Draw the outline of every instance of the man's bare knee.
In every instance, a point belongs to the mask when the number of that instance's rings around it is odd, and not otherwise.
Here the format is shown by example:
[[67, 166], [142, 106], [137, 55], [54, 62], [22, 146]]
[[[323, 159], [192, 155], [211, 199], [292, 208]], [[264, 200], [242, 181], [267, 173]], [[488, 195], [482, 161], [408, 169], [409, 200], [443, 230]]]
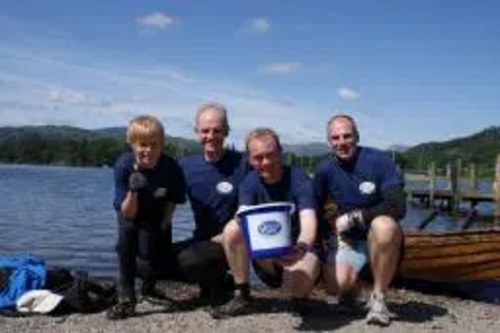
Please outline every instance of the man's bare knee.
[[371, 224], [369, 236], [369, 241], [373, 247], [373, 245], [378, 247], [393, 246], [399, 246], [402, 240], [402, 235], [401, 228], [395, 220], [390, 217], [386, 216], [381, 216], [374, 219]]
[[224, 243], [230, 245], [234, 245], [241, 244], [244, 240], [241, 228], [237, 220], [231, 220], [231, 221], [227, 223], [223, 231], [223, 237]]

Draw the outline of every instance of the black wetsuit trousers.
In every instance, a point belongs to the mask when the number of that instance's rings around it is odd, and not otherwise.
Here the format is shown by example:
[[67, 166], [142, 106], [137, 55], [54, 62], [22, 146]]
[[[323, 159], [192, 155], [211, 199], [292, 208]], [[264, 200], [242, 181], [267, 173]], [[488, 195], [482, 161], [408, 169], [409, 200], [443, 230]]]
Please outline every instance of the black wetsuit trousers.
[[[139, 225], [131, 221], [119, 218], [118, 225], [118, 241], [116, 246], [116, 250], [118, 255], [119, 276], [118, 283], [118, 291], [121, 298], [126, 297], [135, 300], [135, 280], [136, 276], [141, 277], [145, 283], [154, 284], [159, 277], [165, 266], [168, 265], [168, 253], [170, 253], [171, 243], [171, 232], [164, 232], [158, 225], [148, 226]], [[139, 269], [137, 259], [138, 258], [142, 259]]]
[[201, 241], [193, 239], [188, 239], [183, 241], [177, 242], [172, 245], [172, 264], [170, 272], [174, 274], [173, 278], [176, 278], [176, 274], [186, 281], [199, 284], [203, 294], [207, 295], [217, 293], [223, 289], [230, 288], [232, 284], [232, 278], [227, 274], [229, 269], [223, 247], [219, 243], [208, 240]]
[[228, 274], [229, 269], [223, 248], [220, 244], [209, 240], [200, 241], [193, 239], [188, 239], [172, 244], [171, 231], [165, 232], [158, 226], [139, 226], [130, 221], [121, 219], [119, 222], [117, 250], [119, 271], [118, 290], [120, 298], [126, 297], [135, 300], [135, 278], [140, 276], [146, 284], [154, 285], [158, 279], [166, 279], [189, 282], [199, 284], [202, 294], [209, 296], [216, 294], [223, 289], [231, 288], [233, 280]]

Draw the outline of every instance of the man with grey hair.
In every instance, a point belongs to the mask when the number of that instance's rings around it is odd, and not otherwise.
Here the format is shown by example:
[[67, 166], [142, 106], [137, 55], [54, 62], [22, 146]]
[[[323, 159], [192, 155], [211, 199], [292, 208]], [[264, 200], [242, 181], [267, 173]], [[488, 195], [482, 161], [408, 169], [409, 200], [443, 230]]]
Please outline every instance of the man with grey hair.
[[194, 132], [202, 148], [202, 154], [184, 157], [180, 162], [185, 178], [187, 189], [187, 193], [193, 211], [195, 227], [192, 237], [173, 245], [173, 255], [184, 277], [200, 285], [202, 298], [214, 304], [221, 299], [228, 267], [223, 247], [222, 232], [225, 226], [234, 216], [237, 208], [238, 186], [249, 171], [250, 167], [245, 156], [239, 152], [226, 149], [224, 144], [229, 132], [229, 127], [226, 108], [222, 104], [210, 102], [202, 105], [196, 112]]
[[385, 302], [385, 294], [396, 271], [400, 259], [403, 240], [402, 230], [398, 222], [404, 217], [406, 210], [403, 175], [398, 167], [387, 154], [373, 148], [359, 146], [360, 134], [353, 118], [344, 114], [337, 114], [330, 119], [327, 126], [327, 138], [332, 150], [332, 154], [324, 158], [315, 169], [314, 178], [314, 187], [319, 210], [319, 216], [325, 216], [323, 209], [328, 203], [333, 209], [333, 220], [321, 224], [321, 233], [327, 244], [324, 275], [329, 291], [340, 295], [340, 300], [346, 300], [348, 295], [353, 295], [357, 288], [358, 276], [362, 269], [369, 264], [373, 278], [373, 290], [369, 302], [369, 311], [366, 318], [367, 323], [385, 326], [390, 325], [391, 317]]

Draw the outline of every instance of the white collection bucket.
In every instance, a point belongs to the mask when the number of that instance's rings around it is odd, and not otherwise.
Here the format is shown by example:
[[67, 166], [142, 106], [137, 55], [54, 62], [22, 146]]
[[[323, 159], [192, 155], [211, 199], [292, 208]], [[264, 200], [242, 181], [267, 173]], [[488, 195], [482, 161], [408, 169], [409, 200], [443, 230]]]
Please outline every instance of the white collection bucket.
[[292, 245], [291, 234], [291, 216], [295, 209], [295, 205], [287, 202], [278, 202], [245, 207], [239, 211], [236, 215], [242, 226], [243, 233], [251, 259], [276, 257], [286, 253]]

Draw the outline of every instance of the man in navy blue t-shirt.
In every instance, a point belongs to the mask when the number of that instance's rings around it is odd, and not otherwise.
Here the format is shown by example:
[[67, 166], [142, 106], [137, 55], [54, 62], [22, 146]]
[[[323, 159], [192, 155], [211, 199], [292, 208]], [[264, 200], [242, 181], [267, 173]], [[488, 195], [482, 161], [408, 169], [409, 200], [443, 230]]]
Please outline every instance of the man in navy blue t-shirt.
[[185, 186], [182, 170], [174, 159], [162, 153], [164, 145], [165, 136], [163, 127], [159, 120], [151, 116], [139, 116], [130, 121], [127, 132], [127, 141], [133, 149], [122, 154], [117, 160], [114, 167], [115, 192], [114, 199], [114, 207], [117, 213], [118, 223], [118, 242], [116, 248], [118, 254], [119, 272], [118, 290], [119, 294], [119, 301], [107, 314], [109, 319], [123, 319], [134, 315], [136, 302], [134, 283], [137, 273], [137, 256], [146, 260], [146, 270], [141, 290], [142, 296], [157, 298], [161, 296], [155, 288], [155, 284], [160, 272], [164, 271], [171, 243], [171, 227], [172, 217], [176, 204], [185, 203]]
[[[245, 179], [239, 189], [239, 205], [241, 209], [247, 206], [277, 202], [287, 202], [293, 204], [296, 208], [291, 217], [291, 229], [294, 245], [290, 251], [281, 256], [267, 259], [258, 259], [253, 262], [255, 271], [265, 284], [275, 288], [282, 287], [302, 304], [301, 300], [309, 295], [319, 274], [319, 261], [314, 244], [317, 229], [316, 208], [311, 181], [302, 169], [283, 165], [281, 147], [277, 134], [271, 128], [258, 128], [248, 135], [246, 143], [250, 163], [254, 169]], [[213, 314], [216, 318], [220, 318], [248, 313], [252, 309], [249, 282], [250, 259], [243, 235], [241, 221], [233, 220], [225, 227], [224, 234], [226, 255], [235, 281], [235, 296], [231, 301], [215, 310]]]
[[213, 303], [219, 300], [224, 288], [228, 267], [223, 247], [222, 231], [225, 226], [234, 216], [237, 209], [238, 199], [238, 186], [249, 171], [250, 167], [245, 156], [239, 152], [226, 149], [224, 143], [229, 131], [226, 108], [222, 105], [217, 103], [208, 103], [201, 106], [197, 112], [195, 130], [197, 138], [203, 149], [202, 155], [184, 157], [180, 162], [186, 181], [188, 195], [194, 215], [195, 225], [193, 237], [173, 245], [173, 251], [184, 277], [199, 284], [201, 288], [201, 296]]
[[374, 281], [373, 291], [369, 303], [369, 310], [366, 323], [385, 326], [390, 324], [390, 314], [386, 306], [384, 295], [396, 271], [400, 256], [403, 237], [398, 221], [404, 217], [406, 210], [403, 177], [401, 171], [388, 155], [376, 149], [358, 146], [359, 134], [354, 118], [340, 114], [331, 118], [327, 127], [327, 135], [333, 154], [323, 159], [316, 168], [314, 176], [314, 185], [320, 216], [324, 216], [324, 206], [329, 205], [332, 218], [329, 222], [321, 223], [321, 234], [327, 241], [327, 248], [325, 268], [325, 279], [330, 292], [340, 294], [341, 299], [353, 294], [357, 287], [358, 274], [369, 261]]

